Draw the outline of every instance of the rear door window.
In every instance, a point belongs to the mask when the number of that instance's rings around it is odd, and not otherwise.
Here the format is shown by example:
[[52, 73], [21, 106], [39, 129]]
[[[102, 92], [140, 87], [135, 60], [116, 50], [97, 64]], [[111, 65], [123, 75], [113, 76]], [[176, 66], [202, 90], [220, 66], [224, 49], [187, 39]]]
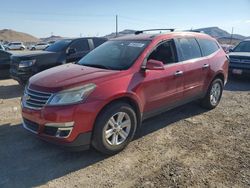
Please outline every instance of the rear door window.
[[102, 44], [107, 41], [107, 39], [99, 38], [94, 38], [93, 40], [95, 48], [96, 47]]
[[181, 60], [184, 61], [188, 60], [202, 57], [201, 51], [199, 46], [195, 38], [177, 38], [176, 40], [177, 42], [179, 55]]
[[218, 50], [219, 50], [219, 48], [218, 44], [214, 41], [207, 39], [197, 39], [200, 45], [202, 52], [203, 56], [207, 56], [210, 55]]
[[76, 50], [76, 52], [88, 51], [90, 50], [88, 40], [86, 39], [79, 39], [81, 40], [77, 40], [73, 42], [70, 46], [70, 48], [75, 48]]

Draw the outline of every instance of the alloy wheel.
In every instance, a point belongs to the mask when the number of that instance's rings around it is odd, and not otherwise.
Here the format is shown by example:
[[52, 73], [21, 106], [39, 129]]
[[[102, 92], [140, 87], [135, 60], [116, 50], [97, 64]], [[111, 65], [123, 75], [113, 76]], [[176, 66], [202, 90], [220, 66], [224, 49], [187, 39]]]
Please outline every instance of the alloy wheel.
[[109, 119], [104, 128], [104, 137], [107, 143], [113, 146], [116, 146], [122, 144], [127, 138], [130, 132], [131, 126], [131, 120], [128, 114], [124, 112], [119, 112], [115, 114]]

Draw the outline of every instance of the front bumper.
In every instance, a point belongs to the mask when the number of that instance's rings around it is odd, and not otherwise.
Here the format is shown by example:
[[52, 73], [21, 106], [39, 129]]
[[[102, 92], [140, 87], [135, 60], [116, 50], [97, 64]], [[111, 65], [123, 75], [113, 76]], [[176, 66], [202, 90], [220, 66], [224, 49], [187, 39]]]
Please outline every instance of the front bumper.
[[80, 151], [89, 149], [91, 141], [92, 132], [81, 133], [77, 136], [75, 140], [71, 142], [64, 142], [61, 140], [55, 141], [54, 139], [53, 141], [43, 136], [39, 135], [38, 134], [38, 133], [31, 129], [30, 129], [28, 125], [23, 121], [23, 127], [30, 132], [34, 133], [35, 134], [41, 139], [45, 141], [50, 143], [55, 144], [64, 148], [66, 148], [72, 151]]
[[27, 82], [32, 75], [33, 74], [29, 71], [25, 72], [24, 71], [20, 72], [21, 71], [16, 71], [16, 70], [11, 68], [10, 70], [10, 74], [11, 78], [19, 82], [25, 82], [23, 83]]
[[[93, 126], [98, 112], [97, 106], [98, 108], [100, 101], [95, 102], [83, 103], [79, 104], [64, 106], [46, 106], [39, 110], [32, 109], [22, 106], [23, 127], [30, 132], [36, 135], [43, 140], [53, 143], [57, 145], [64, 146], [73, 150], [77, 150], [88, 149], [90, 145]], [[62, 124], [69, 124], [65, 127], [60, 125]], [[59, 131], [58, 126], [61, 130]]]

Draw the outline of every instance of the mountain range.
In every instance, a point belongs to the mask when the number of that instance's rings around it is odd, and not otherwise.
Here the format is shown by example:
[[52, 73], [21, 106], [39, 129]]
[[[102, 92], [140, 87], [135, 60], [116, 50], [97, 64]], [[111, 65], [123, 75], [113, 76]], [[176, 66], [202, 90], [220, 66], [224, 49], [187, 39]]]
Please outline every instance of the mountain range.
[[[220, 27], [208, 27], [204, 28], [201, 28], [192, 30], [192, 31], [197, 32], [202, 32], [207, 34], [217, 39], [224, 38], [231, 38], [231, 34], [224, 30], [219, 28]], [[133, 30], [127, 29], [118, 33], [118, 36], [121, 36], [129, 34], [134, 34], [136, 30]], [[248, 37], [238, 34], [234, 34], [233, 33], [232, 38], [238, 40], [243, 40], [250, 37]], [[116, 33], [114, 32], [112, 33], [107, 35], [104, 37], [110, 38], [114, 38], [116, 35]]]
[[[45, 38], [37, 38], [29, 34], [12, 30], [8, 29], [2, 29], [4, 30], [0, 30], [0, 41], [20, 41], [28, 43], [32, 43], [40, 41], [46, 41], [44, 42], [60, 40], [66, 37], [57, 36], [53, 36], [55, 35]], [[240, 41], [250, 37], [248, 37], [238, 34], [234, 34], [231, 36], [231, 34], [224, 30], [218, 27], [205, 27], [207, 28], [202, 28], [191, 30], [194, 31], [203, 32], [212, 36], [220, 41], [226, 41], [231, 40], [231, 37], [235, 41]], [[127, 29], [126, 30], [120, 31], [117, 36], [121, 36], [129, 34], [134, 34], [136, 30]], [[116, 33], [111, 33], [105, 36], [105, 37], [109, 38], [113, 38], [116, 37]]]
[[38, 42], [39, 40], [39, 39], [29, 34], [25, 33], [12, 30], [8, 29], [2, 29], [4, 30], [0, 30], [0, 41], [14, 41], [31, 42]]

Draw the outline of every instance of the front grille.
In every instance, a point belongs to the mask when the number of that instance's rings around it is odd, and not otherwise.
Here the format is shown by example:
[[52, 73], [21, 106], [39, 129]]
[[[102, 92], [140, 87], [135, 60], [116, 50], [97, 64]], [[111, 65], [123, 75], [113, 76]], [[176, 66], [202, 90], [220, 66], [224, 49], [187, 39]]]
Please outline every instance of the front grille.
[[241, 59], [241, 63], [250, 63], [250, 59]]
[[26, 107], [36, 109], [40, 109], [46, 104], [48, 100], [51, 96], [53, 94], [44, 92], [34, 90], [27, 88], [26, 87], [23, 99], [24, 103]]
[[25, 127], [30, 130], [36, 133], [38, 132], [39, 126], [37, 123], [31, 121], [24, 118], [23, 120], [24, 124]]
[[18, 69], [20, 60], [16, 57], [12, 57], [11, 60], [10, 67], [13, 69]]

